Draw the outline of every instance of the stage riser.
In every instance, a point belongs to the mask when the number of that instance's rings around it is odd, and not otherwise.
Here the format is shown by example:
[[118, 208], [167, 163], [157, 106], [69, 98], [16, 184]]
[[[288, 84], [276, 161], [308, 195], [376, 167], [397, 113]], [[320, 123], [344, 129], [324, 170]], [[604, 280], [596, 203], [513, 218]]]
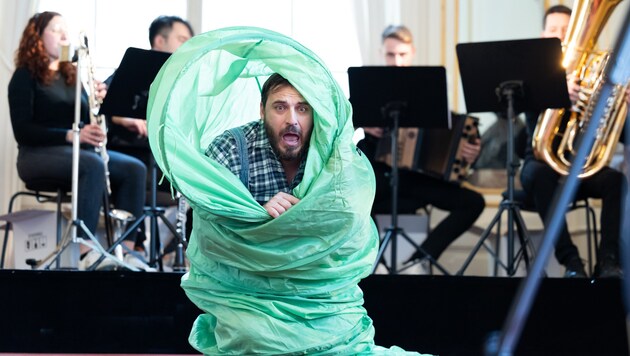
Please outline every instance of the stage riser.
[[[199, 310], [189, 302], [179, 285], [181, 275], [173, 273], [144, 273], [53, 271], [45, 272], [0, 270], [0, 283], [3, 292], [1, 300], [0, 352], [185, 354], [195, 352], [187, 343], [188, 332]], [[376, 343], [386, 346], [396, 345], [412, 350], [443, 355], [482, 355], [483, 342], [492, 331], [500, 330], [521, 280], [515, 278], [403, 276], [373, 275], [361, 282], [365, 297], [365, 305], [376, 327]], [[627, 342], [619, 280], [590, 281], [584, 280], [545, 279], [542, 284], [519, 345], [517, 355], [628, 355]]]

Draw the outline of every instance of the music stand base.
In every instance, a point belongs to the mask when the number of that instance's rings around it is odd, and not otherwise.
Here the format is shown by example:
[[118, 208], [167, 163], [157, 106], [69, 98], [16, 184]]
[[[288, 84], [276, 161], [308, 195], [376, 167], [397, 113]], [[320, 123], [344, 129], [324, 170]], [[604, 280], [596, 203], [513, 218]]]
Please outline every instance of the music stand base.
[[173, 271], [186, 271], [185, 261], [184, 263], [185, 256], [184, 252], [185, 244], [185, 239], [178, 233], [176, 228], [168, 219], [165, 214], [165, 208], [146, 206], [143, 213], [126, 231], [108, 250], [109, 253], [131, 233], [136, 231], [146, 218], [150, 218], [150, 225], [151, 237], [149, 253], [149, 261], [148, 265], [153, 267], [157, 265], [160, 271], [163, 271], [162, 259], [165, 255], [160, 252], [161, 247], [160, 238], [158, 227], [158, 219], [161, 219], [177, 241], [175, 263], [173, 267]]
[[[28, 263], [32, 269], [37, 269], [50, 261], [43, 269], [50, 270], [52, 265], [59, 260], [64, 251], [72, 244], [75, 243], [81, 244], [99, 252], [101, 256], [98, 260], [85, 270], [95, 270], [100, 263], [106, 258], [108, 258], [117, 264], [131, 271], [139, 271], [139, 269], [126, 263], [110, 253], [103, 248], [97, 238], [91, 233], [82, 220], [73, 220], [66, 228], [63, 238], [57, 246], [56, 249], [43, 259], [38, 261], [30, 260]], [[72, 238], [72, 228], [75, 227], [81, 230], [89, 239], [88, 241], [80, 237]]]
[[[445, 275], [450, 275], [448, 271], [441, 265], [429, 254], [425, 250], [406, 234], [402, 228], [391, 227], [386, 230], [385, 235], [381, 242], [381, 245], [378, 252], [376, 262], [373, 268], [373, 273], [375, 272], [379, 264], [381, 264], [388, 270], [389, 274], [396, 274], [401, 271], [408, 269], [419, 262], [414, 262], [400, 269], [397, 269], [396, 264], [396, 248], [398, 236], [401, 236], [418, 251], [422, 252], [430, 263], [431, 266], [435, 266], [441, 272]], [[391, 260], [389, 266], [385, 261], [383, 255], [385, 250], [389, 245], [392, 249], [391, 254]]]
[[[511, 213], [512, 217], [512, 224], [508, 221], [507, 239], [508, 245], [508, 260], [507, 264], [498, 263], [510, 277], [516, 273], [517, 268], [520, 263], [521, 259], [525, 262], [526, 268], [528, 270], [531, 257], [527, 250], [528, 245], [532, 245], [529, 237], [519, 208], [516, 203], [509, 201], [503, 201], [494, 217], [489, 225], [480, 236], [479, 240], [456, 275], [463, 275], [475, 256], [482, 247], [485, 247], [492, 256], [495, 261], [499, 261], [499, 251], [492, 252], [485, 244], [487, 239], [491, 236], [495, 226], [500, 226], [503, 213], [508, 213], [508, 219]], [[516, 230], [521, 246], [518, 252], [513, 253], [514, 239], [514, 226], [516, 226]], [[502, 238], [500, 230], [496, 237], [498, 239]], [[529, 248], [533, 251], [533, 246]], [[496, 269], [497, 263], [494, 264]]]

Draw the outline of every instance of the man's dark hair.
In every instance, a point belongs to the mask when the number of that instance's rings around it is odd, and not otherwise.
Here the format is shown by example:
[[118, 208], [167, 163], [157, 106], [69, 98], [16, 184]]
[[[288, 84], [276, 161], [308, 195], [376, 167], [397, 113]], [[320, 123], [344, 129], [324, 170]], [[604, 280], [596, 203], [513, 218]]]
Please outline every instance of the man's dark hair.
[[382, 39], [382, 43], [388, 38], [392, 38], [400, 41], [407, 44], [411, 44], [413, 41], [413, 37], [411, 32], [406, 26], [402, 25], [388, 25], [384, 30], [381, 35]]
[[173, 27], [173, 24], [178, 22], [186, 26], [190, 32], [191, 36], [194, 36], [194, 32], [190, 23], [183, 19], [177, 16], [158, 16], [151, 24], [149, 30], [149, 38], [151, 47], [155, 46], [154, 45], [154, 40], [157, 35], [161, 35], [165, 37], [169, 34]]
[[267, 79], [262, 88], [261, 97], [263, 108], [265, 107], [270, 92], [279, 87], [286, 86], [292, 86], [289, 81], [277, 73], [274, 73]]
[[556, 6], [552, 6], [547, 9], [543, 18], [543, 29], [545, 28], [546, 24], [547, 17], [551, 14], [558, 13], [566, 14], [571, 17], [572, 12], [571, 8], [568, 7], [564, 5], [554, 5]]

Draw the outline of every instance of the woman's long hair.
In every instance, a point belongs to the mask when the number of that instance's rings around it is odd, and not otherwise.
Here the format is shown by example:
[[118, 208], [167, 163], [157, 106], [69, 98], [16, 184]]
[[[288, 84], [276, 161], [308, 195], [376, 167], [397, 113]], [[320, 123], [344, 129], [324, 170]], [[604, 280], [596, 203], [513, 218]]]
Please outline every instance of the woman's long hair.
[[[55, 72], [49, 69], [50, 60], [42, 39], [42, 35], [44, 30], [52, 18], [56, 16], [61, 16], [59, 13], [46, 11], [47, 12], [38, 13], [29, 19], [28, 23], [23, 32], [18, 49], [16, 52], [15, 62], [16, 68], [24, 67], [29, 70], [34, 78], [46, 85], [50, 84], [54, 78]], [[64, 78], [67, 85], [74, 85], [76, 78], [76, 68], [71, 62], [61, 62], [59, 65], [59, 71]]]

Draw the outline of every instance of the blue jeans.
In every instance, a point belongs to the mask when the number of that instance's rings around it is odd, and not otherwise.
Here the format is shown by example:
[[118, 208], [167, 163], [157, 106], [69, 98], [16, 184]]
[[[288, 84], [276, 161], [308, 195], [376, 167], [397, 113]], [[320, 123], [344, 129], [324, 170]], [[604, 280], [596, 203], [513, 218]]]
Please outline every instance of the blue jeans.
[[[113, 151], [108, 151], [109, 157], [109, 177], [112, 190], [111, 202], [119, 209], [125, 210], [137, 217], [142, 216], [146, 192], [146, 167], [139, 159]], [[20, 178], [25, 182], [41, 179], [53, 179], [59, 181], [67, 181], [69, 187], [72, 182], [72, 146], [44, 146], [40, 147], [20, 146], [17, 162], [17, 168]], [[104, 195], [106, 191], [105, 170], [101, 156], [92, 149], [81, 149], [79, 160], [78, 189], [78, 219], [82, 221], [91, 232], [96, 231]], [[130, 234], [128, 238], [132, 240], [136, 239], [137, 234]]]

